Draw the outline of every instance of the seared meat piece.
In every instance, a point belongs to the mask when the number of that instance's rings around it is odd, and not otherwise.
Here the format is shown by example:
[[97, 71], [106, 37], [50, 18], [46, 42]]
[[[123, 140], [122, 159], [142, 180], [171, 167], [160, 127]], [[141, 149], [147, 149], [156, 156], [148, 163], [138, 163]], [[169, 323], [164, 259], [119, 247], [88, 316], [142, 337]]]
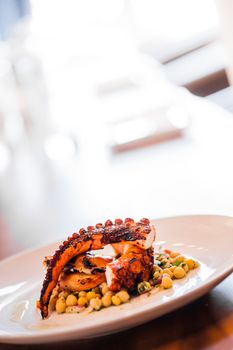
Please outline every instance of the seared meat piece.
[[76, 271], [88, 273], [89, 274], [97, 272], [105, 272], [106, 266], [109, 263], [113, 260], [113, 258], [108, 256], [102, 256], [89, 253], [87, 253], [82, 255], [78, 256], [72, 265]]
[[66, 290], [68, 290], [74, 292], [85, 291], [96, 287], [106, 280], [105, 273], [88, 274], [79, 272], [69, 273], [63, 272], [61, 275], [58, 283], [59, 287], [59, 291]]
[[148, 281], [152, 272], [153, 266], [153, 252], [152, 248], [150, 249], [144, 250], [138, 247], [133, 246], [124, 254], [118, 259], [108, 264], [106, 268], [106, 275], [107, 283], [111, 291], [119, 291], [123, 287], [124, 287], [132, 291], [134, 290], [138, 282], [144, 281]]

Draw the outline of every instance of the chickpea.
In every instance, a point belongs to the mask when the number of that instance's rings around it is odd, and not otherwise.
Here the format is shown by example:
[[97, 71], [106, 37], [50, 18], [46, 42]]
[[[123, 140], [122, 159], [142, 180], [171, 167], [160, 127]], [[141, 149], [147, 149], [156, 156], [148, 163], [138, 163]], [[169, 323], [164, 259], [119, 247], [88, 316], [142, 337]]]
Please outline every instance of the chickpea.
[[173, 272], [169, 269], [171, 268], [165, 268], [163, 271], [163, 275], [164, 273], [167, 274], [172, 278], [173, 276]]
[[162, 279], [161, 285], [164, 289], [168, 289], [172, 287], [173, 283], [171, 278], [166, 276], [165, 275]]
[[70, 306], [66, 307], [66, 308], [65, 312], [68, 313], [79, 313], [80, 311], [80, 310], [79, 306]]
[[174, 269], [175, 271], [176, 266], [172, 266], [169, 268], [172, 273], [173, 273]]
[[173, 259], [172, 258], [172, 263], [174, 264], [178, 264], [177, 265], [183, 262], [184, 262], [185, 258], [181, 255], [178, 255], [178, 256]]
[[107, 283], [106, 282], [102, 282], [99, 286], [99, 288], [102, 292], [102, 288], [105, 286], [107, 286]]
[[121, 304], [121, 298], [120, 300], [119, 296], [115, 295], [112, 296], [112, 301], [113, 305], [116, 305], [117, 306]]
[[186, 274], [184, 269], [180, 267], [176, 267], [173, 272], [173, 273], [175, 277], [175, 278], [179, 279], [184, 277]]
[[88, 304], [88, 299], [85, 297], [79, 297], [78, 301], [78, 305], [80, 306], [84, 306]]
[[67, 291], [63, 291], [59, 293], [59, 298], [62, 297], [67, 298], [69, 294], [69, 292]]
[[56, 309], [57, 313], [64, 313], [66, 309], [66, 302], [64, 297], [59, 297], [56, 303]]
[[159, 273], [162, 269], [157, 265], [155, 265], [154, 264], [153, 269], [154, 272], [159, 271]]
[[175, 258], [181, 254], [178, 252], [172, 252], [170, 255], [171, 258]]
[[186, 274], [189, 270], [189, 269], [188, 265], [184, 262], [185, 263], [181, 263], [180, 267], [181, 267], [185, 270]]
[[98, 298], [94, 298], [90, 300], [90, 306], [97, 311], [100, 310], [100, 309], [102, 305], [102, 300]]
[[109, 291], [109, 288], [106, 283], [102, 288], [101, 293], [102, 291], [103, 296], [104, 295]]
[[177, 257], [176, 255], [175, 261], [178, 261], [183, 262], [185, 259], [186, 258], [182, 255], [178, 255]]
[[56, 297], [58, 296], [53, 297], [53, 295], [50, 299], [49, 304], [49, 310], [54, 311], [56, 307], [56, 303], [58, 298]]
[[58, 297], [58, 293], [59, 294], [56, 288], [54, 288], [51, 295], [51, 298]]
[[96, 297], [96, 293], [92, 291], [91, 291], [87, 293], [86, 296], [89, 301], [94, 298]]
[[188, 266], [188, 267], [190, 270], [194, 269], [195, 263], [193, 259], [186, 259], [185, 262]]
[[52, 293], [51, 298], [50, 296], [49, 306], [49, 310], [54, 311], [56, 306], [56, 302], [58, 298], [58, 292], [56, 288], [55, 288]]
[[163, 269], [168, 268], [170, 268], [172, 265], [169, 263], [168, 263], [164, 265], [163, 268]]
[[71, 294], [66, 298], [66, 305], [69, 306], [73, 306], [77, 305], [78, 301], [77, 297], [75, 295]]
[[120, 298], [121, 302], [125, 303], [129, 301], [130, 297], [127, 291], [122, 290], [115, 295], [118, 296]]
[[106, 293], [102, 298], [102, 303], [104, 307], [109, 307], [111, 305], [112, 301], [112, 295], [110, 293]]
[[153, 279], [158, 279], [160, 275], [159, 271], [155, 271], [153, 275]]

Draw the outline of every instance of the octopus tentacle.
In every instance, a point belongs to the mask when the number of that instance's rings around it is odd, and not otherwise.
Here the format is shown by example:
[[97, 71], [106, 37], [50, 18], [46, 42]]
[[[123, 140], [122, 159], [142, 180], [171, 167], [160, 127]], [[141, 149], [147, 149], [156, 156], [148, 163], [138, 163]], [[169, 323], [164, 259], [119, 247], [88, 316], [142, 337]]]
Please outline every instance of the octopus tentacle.
[[106, 221], [105, 225], [97, 224], [96, 227], [92, 226], [88, 226], [87, 230], [83, 229], [83, 228], [79, 230], [79, 234], [75, 233], [60, 245], [58, 249], [50, 260], [49, 259], [48, 267], [41, 291], [40, 300], [40, 306], [42, 318], [46, 318], [48, 315], [48, 308], [49, 300], [53, 290], [57, 283], [60, 274], [67, 263], [74, 257], [82, 253], [92, 250], [100, 249], [109, 244], [119, 243], [123, 241], [136, 245], [144, 249], [150, 248], [154, 235], [154, 233], [148, 219], [141, 219], [139, 222], [135, 223], [133, 219], [126, 218], [124, 222], [120, 219], [116, 219], [114, 224], [110, 219]]
[[153, 253], [152, 248], [146, 250], [133, 246], [131, 246], [126, 253], [122, 255], [119, 259], [109, 263], [106, 267], [106, 276], [108, 285], [110, 290], [114, 291], [118, 291], [123, 287], [124, 287], [130, 290], [134, 290], [137, 283], [144, 280], [148, 280], [151, 274], [153, 267]]

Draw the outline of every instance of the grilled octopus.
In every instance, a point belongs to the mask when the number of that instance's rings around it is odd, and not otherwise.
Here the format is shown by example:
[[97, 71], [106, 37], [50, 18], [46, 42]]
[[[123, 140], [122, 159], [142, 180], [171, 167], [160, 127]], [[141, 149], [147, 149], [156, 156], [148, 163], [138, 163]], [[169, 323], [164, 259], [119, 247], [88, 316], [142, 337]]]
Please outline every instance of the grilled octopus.
[[[105, 224], [96, 224], [96, 226], [88, 226], [87, 229], [81, 228], [78, 233], [75, 233], [60, 245], [53, 256], [46, 259], [47, 269], [41, 292], [39, 303], [42, 319], [48, 317], [48, 308], [50, 297], [54, 288], [60, 284], [60, 288], [69, 288], [72, 290], [80, 290], [80, 285], [86, 285], [86, 288], [92, 288], [93, 285], [99, 284], [106, 278], [110, 289], [114, 291], [118, 290], [123, 286], [132, 290], [136, 283], [144, 280], [148, 280], [152, 270], [153, 264], [152, 244], [155, 238], [155, 230], [148, 219], [143, 218], [138, 223], [127, 217], [124, 222], [120, 219], [116, 219], [114, 223], [108, 219]], [[100, 249], [109, 244], [114, 248], [118, 259], [113, 260], [106, 258], [98, 259], [89, 254], [90, 251]], [[89, 268], [90, 275], [88, 281], [88, 273], [80, 271], [80, 267], [85, 266], [85, 261], [90, 263]], [[71, 270], [70, 278], [66, 280], [67, 272], [67, 268]], [[83, 278], [83, 284], [80, 282]]]
[[68, 263], [63, 270], [59, 278], [58, 285], [60, 291], [65, 290], [69, 290], [73, 292], [85, 291], [96, 287], [102, 283], [106, 281], [105, 273], [106, 267], [108, 263], [112, 262], [113, 258], [109, 256], [100, 256], [89, 253], [78, 255], [78, 257], [75, 260]]

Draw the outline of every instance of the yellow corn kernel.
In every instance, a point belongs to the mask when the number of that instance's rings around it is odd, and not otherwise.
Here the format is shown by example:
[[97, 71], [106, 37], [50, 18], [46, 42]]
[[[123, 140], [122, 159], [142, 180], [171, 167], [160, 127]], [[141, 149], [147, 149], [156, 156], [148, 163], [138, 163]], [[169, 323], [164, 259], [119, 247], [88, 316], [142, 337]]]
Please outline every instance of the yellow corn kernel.
[[86, 294], [88, 294], [84, 291], [80, 291], [79, 293], [79, 297], [86, 297]]
[[120, 298], [121, 302], [125, 303], [129, 301], [130, 297], [127, 291], [122, 290], [115, 295], [118, 296]]
[[78, 305], [80, 306], [84, 306], [88, 304], [88, 299], [86, 297], [82, 296], [78, 298]]
[[176, 267], [173, 272], [175, 278], [179, 279], [184, 277], [186, 274], [184, 269], [180, 267]]
[[56, 305], [56, 309], [57, 313], [64, 313], [66, 309], [66, 302], [64, 297], [59, 297], [57, 300]]
[[102, 303], [104, 307], [109, 307], [111, 305], [112, 301], [112, 295], [108, 293], [107, 293], [102, 297], [101, 301], [102, 299]]
[[77, 305], [78, 301], [77, 297], [75, 295], [71, 294], [66, 298], [66, 305], [69, 306], [73, 306]]
[[171, 278], [166, 276], [165, 275], [162, 279], [161, 285], [164, 289], [168, 289], [172, 287], [173, 283]]
[[196, 268], [200, 266], [199, 262], [198, 261], [194, 261], [194, 268]]
[[116, 305], [117, 306], [121, 304], [121, 298], [120, 300], [119, 296], [115, 295], [112, 296], [112, 301], [113, 305]]
[[92, 291], [91, 291], [87, 293], [86, 296], [88, 300], [90, 300], [96, 297], [96, 293]]
[[102, 300], [98, 298], [94, 298], [90, 300], [90, 306], [97, 311], [100, 310], [100, 309], [102, 305]]
[[169, 269], [171, 268], [165, 268], [163, 271], [163, 275], [164, 273], [167, 274], [172, 278], [173, 276], [173, 272]]

